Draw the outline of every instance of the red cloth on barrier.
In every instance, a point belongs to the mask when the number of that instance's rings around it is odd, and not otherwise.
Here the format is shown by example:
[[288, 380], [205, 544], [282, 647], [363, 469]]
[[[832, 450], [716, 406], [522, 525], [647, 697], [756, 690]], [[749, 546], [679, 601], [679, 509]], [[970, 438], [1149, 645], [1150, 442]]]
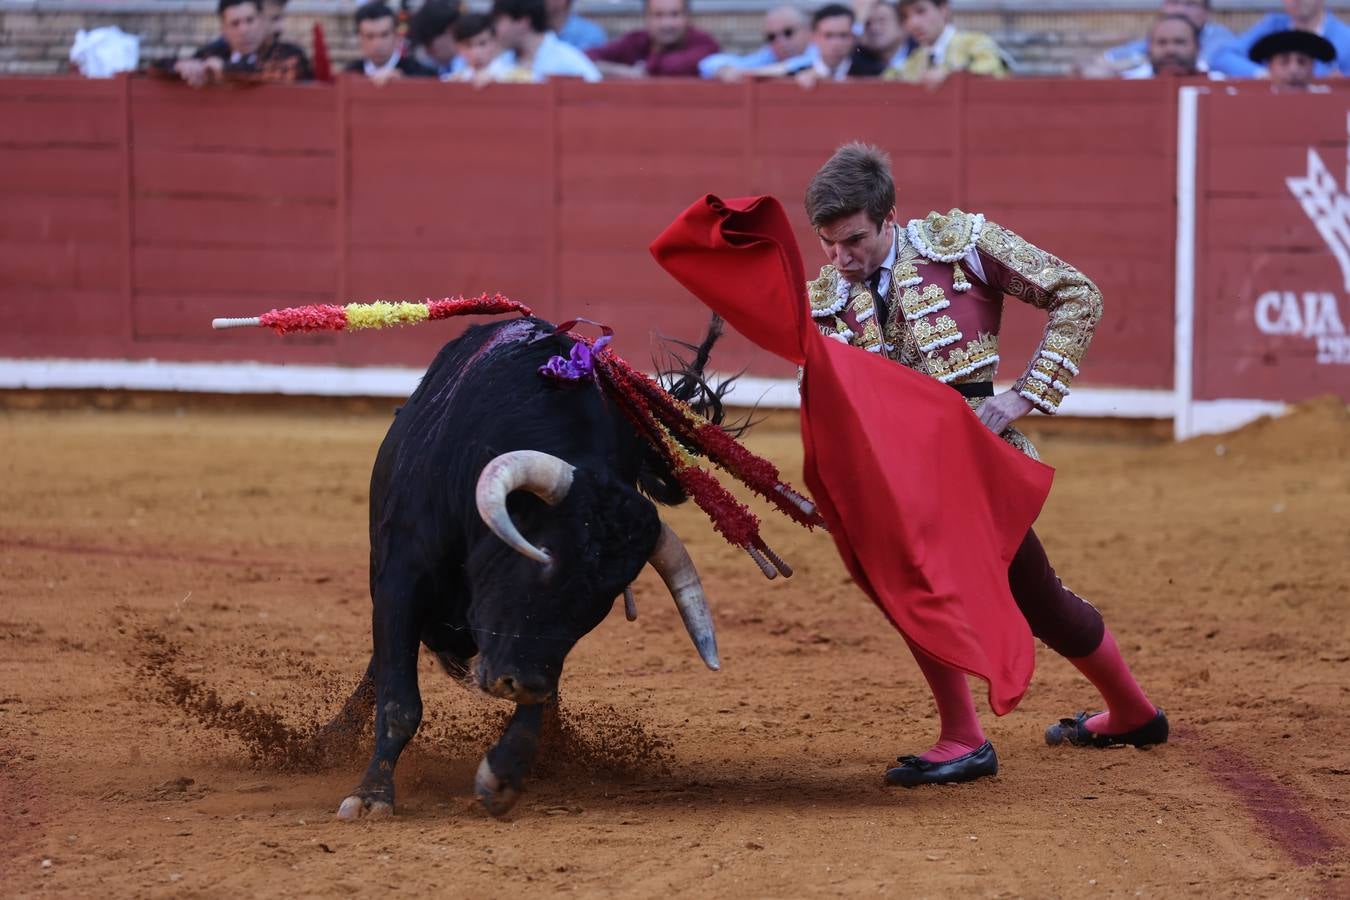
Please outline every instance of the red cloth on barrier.
[[809, 317], [802, 260], [783, 208], [773, 197], [722, 200], [710, 195], [692, 205], [654, 241], [651, 250], [661, 266], [747, 338], [767, 350], [804, 367], [801, 408], [805, 480], [851, 575], [901, 632], [931, 657], [988, 681], [990, 707], [1000, 716], [1017, 706], [1035, 668], [1032, 635], [1009, 590], [1007, 567], [1048, 495], [1053, 470], [1015, 450], [982, 425], [958, 393], [929, 376], [822, 336]]

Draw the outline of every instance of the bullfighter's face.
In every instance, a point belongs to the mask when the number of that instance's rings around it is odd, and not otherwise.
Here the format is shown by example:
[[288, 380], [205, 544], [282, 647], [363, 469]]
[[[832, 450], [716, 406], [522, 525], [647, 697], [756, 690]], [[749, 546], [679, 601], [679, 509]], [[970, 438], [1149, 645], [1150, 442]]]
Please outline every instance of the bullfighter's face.
[[823, 251], [845, 281], [851, 284], [861, 283], [884, 263], [890, 251], [894, 235], [895, 213], [893, 208], [878, 228], [863, 209], [820, 226], [815, 230]]

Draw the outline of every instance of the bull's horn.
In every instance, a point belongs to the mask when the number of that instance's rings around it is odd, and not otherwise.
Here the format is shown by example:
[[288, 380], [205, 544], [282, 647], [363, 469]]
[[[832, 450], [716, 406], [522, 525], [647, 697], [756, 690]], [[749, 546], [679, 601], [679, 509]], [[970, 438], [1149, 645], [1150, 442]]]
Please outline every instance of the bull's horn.
[[513, 490], [522, 489], [535, 494], [551, 506], [557, 505], [565, 498], [571, 486], [574, 467], [560, 458], [539, 451], [519, 450], [498, 455], [483, 468], [476, 485], [476, 503], [479, 514], [491, 531], [510, 547], [525, 556], [545, 565], [553, 561], [547, 551], [534, 546], [522, 536], [509, 515], [506, 504], [507, 497]]
[[721, 669], [712, 618], [698, 573], [684, 545], [671, 529], [663, 521], [661, 534], [656, 547], [649, 559], [649, 563], [659, 574], [674, 598], [686, 628], [705, 664], [712, 670]]

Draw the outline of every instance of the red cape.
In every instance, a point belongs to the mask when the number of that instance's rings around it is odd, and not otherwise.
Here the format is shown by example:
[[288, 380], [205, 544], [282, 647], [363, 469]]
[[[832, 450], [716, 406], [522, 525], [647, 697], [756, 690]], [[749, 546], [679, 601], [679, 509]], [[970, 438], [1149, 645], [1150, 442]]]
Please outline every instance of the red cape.
[[1027, 688], [1035, 665], [1031, 632], [1011, 596], [1007, 575], [1009, 562], [1040, 511], [1050, 487], [1054, 470], [1021, 454], [984, 427], [957, 392], [926, 375], [823, 336], [809, 317], [802, 260], [784, 210], [773, 197], [721, 200], [711, 194], [688, 208], [651, 246], [660, 266], [746, 337], [772, 353], [804, 367], [801, 404], [805, 480], [850, 574], [906, 637], [930, 656], [988, 681], [990, 706], [999, 716], [1014, 708]]

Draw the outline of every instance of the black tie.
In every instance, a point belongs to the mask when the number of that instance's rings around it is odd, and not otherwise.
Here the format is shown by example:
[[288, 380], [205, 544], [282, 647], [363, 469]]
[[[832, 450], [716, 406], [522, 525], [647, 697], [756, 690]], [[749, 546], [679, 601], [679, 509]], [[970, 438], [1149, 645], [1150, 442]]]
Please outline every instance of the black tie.
[[868, 278], [866, 284], [874, 300], [875, 311], [878, 318], [879, 325], [883, 330], [886, 326], [888, 317], [888, 309], [886, 299], [881, 295], [880, 285], [885, 268], [880, 268]]

